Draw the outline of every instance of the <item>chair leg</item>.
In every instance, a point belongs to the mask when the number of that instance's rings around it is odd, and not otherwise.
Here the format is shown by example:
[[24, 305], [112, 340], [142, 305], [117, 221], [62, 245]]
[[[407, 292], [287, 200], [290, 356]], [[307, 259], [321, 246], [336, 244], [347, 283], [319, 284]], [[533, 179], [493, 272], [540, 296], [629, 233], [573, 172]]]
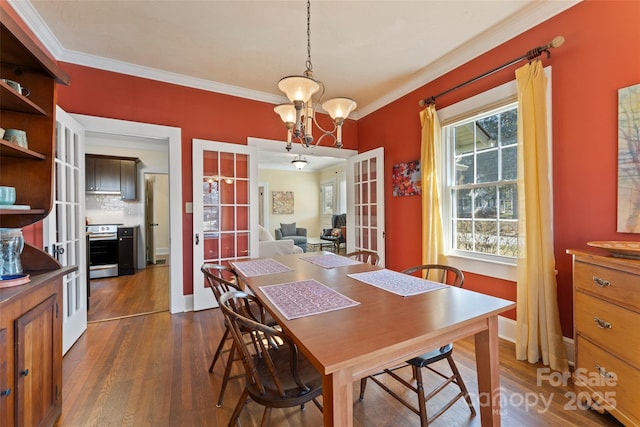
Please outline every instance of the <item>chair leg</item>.
[[232, 366], [235, 358], [236, 346], [233, 342], [230, 350], [229, 354], [225, 368], [225, 371], [223, 376], [222, 381], [221, 387], [217, 404], [217, 407], [221, 407], [224, 395], [230, 376]]
[[269, 425], [269, 421], [271, 413], [272, 408], [267, 406], [264, 411], [261, 423], [261, 427], [266, 427]]
[[424, 391], [424, 387], [422, 373], [421, 368], [416, 366], [412, 366], [413, 376], [416, 380], [416, 389], [418, 400], [420, 423], [421, 427], [428, 427], [428, 418]]
[[476, 415], [476, 411], [474, 407], [465, 384], [455, 363], [453, 359], [452, 354], [447, 355], [447, 360], [453, 373], [456, 378], [455, 382], [461, 390], [464, 398], [470, 410], [472, 415], [474, 416]]
[[365, 377], [361, 379], [360, 386], [360, 391], [359, 400], [362, 401], [363, 401], [364, 397], [364, 395], [367, 383], [367, 378], [369, 377]]
[[245, 387], [237, 403], [233, 413], [228, 423], [228, 427], [233, 427], [237, 425], [237, 422], [241, 412], [247, 400], [248, 396], [248, 389]]
[[215, 365], [218, 359], [221, 355], [223, 351], [224, 345], [226, 341], [229, 336], [229, 332], [228, 328], [225, 328], [225, 331], [221, 339], [215, 352], [214, 357], [211, 364], [209, 368], [209, 372], [212, 373]]

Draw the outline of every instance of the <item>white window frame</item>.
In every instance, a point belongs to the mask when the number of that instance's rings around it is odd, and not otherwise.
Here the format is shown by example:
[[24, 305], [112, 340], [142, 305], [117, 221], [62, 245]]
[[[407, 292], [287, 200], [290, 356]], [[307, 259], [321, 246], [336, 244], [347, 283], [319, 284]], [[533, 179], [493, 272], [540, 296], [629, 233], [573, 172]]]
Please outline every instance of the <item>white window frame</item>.
[[[464, 271], [496, 278], [517, 282], [517, 259], [513, 258], [458, 251], [452, 250], [451, 234], [451, 204], [450, 195], [447, 188], [449, 169], [445, 168], [440, 179], [440, 187], [442, 199], [442, 214], [445, 254], [448, 263]], [[502, 85], [457, 103], [438, 111], [439, 119], [442, 127], [498, 108], [517, 101], [517, 85], [515, 79]], [[548, 137], [551, 146], [551, 134], [552, 125], [551, 118], [551, 67], [544, 68], [547, 79], [547, 107]], [[442, 165], [448, 165], [447, 159], [449, 147], [445, 146], [442, 151]], [[552, 170], [551, 163], [552, 152], [550, 148], [549, 153], [550, 172]]]

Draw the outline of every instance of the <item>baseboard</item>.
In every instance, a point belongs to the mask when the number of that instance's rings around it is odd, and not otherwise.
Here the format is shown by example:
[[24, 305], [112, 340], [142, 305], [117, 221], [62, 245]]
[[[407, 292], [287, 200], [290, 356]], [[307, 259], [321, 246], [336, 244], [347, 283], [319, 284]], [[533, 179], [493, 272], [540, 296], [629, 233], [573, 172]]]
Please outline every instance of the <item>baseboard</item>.
[[[499, 337], [508, 341], [515, 343], [516, 341], [516, 321], [502, 316], [498, 316], [498, 331]], [[563, 341], [564, 343], [569, 365], [574, 366], [575, 359], [574, 344], [573, 338], [563, 337]]]
[[193, 294], [189, 294], [191, 295], [185, 295], [184, 298], [184, 312], [194, 311], [194, 303]]
[[156, 248], [156, 255], [168, 255], [170, 253], [169, 248]]

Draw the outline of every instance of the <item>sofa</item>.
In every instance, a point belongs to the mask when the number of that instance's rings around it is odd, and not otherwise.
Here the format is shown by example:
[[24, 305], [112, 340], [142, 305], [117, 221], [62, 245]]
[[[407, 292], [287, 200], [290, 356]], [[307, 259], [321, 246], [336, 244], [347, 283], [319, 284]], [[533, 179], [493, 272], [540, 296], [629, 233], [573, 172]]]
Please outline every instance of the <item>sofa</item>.
[[335, 247], [335, 252], [338, 253], [342, 244], [346, 243], [346, 213], [341, 214], [332, 215], [331, 223], [333, 228], [327, 229], [323, 229], [320, 239], [329, 241], [333, 243]]
[[297, 227], [295, 221], [294, 223], [286, 224], [281, 223], [279, 228], [275, 229], [275, 240], [283, 240], [288, 239], [293, 240], [294, 244], [299, 247], [302, 248], [303, 252], [306, 252], [307, 238], [307, 229], [305, 228]]
[[267, 257], [292, 254], [297, 253], [303, 253], [303, 249], [295, 245], [292, 239], [275, 240], [269, 231], [260, 225], [259, 227], [258, 257]]

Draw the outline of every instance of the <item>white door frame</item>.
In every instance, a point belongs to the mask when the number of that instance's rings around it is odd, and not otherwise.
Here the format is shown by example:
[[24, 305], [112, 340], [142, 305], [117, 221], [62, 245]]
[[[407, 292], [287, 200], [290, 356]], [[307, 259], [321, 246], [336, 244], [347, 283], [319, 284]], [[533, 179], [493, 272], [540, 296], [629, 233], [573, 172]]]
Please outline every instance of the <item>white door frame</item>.
[[187, 307], [186, 298], [183, 294], [183, 251], [182, 182], [181, 128], [135, 122], [76, 114], [71, 115], [89, 132], [97, 132], [107, 134], [169, 140], [169, 156], [170, 242], [170, 250], [171, 256], [169, 261], [170, 273], [170, 309], [171, 313], [185, 312]]

